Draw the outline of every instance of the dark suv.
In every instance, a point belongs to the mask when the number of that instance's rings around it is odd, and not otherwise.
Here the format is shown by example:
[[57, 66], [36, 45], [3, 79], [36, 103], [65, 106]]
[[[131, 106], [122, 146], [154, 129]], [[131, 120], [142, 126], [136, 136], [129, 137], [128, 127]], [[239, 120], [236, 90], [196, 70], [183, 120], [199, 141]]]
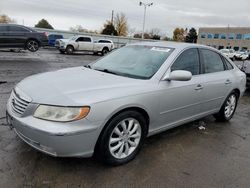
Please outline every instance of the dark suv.
[[41, 33], [36, 31], [32, 29], [21, 25], [11, 24], [0, 24], [0, 48], [22, 48], [27, 49], [32, 52], [38, 51], [39, 47], [44, 46], [48, 44], [48, 39], [46, 35], [46, 33]]

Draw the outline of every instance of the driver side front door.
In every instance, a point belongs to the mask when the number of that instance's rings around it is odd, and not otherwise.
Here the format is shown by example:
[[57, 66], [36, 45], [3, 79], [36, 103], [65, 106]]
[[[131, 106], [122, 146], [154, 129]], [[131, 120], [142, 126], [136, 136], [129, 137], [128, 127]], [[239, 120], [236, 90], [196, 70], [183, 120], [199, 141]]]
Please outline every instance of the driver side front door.
[[176, 70], [183, 70], [190, 71], [193, 75], [191, 80], [187, 81], [161, 81], [159, 86], [161, 91], [160, 98], [159, 97], [160, 103], [160, 125], [159, 129], [169, 127], [175, 126], [183, 123], [189, 120], [195, 119], [201, 112], [201, 107], [203, 93], [203, 89], [202, 84], [200, 81], [200, 65], [198, 49], [192, 48], [184, 51], [176, 60], [172, 65], [169, 72]]

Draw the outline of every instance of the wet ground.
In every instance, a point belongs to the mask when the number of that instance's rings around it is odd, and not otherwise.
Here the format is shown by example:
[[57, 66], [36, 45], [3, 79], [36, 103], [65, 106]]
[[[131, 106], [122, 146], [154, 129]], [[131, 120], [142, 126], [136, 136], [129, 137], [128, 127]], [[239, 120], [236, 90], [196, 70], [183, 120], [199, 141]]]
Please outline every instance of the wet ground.
[[[81, 54], [69, 56], [60, 54], [54, 50], [42, 50], [36, 53], [23, 52], [21, 53], [0, 51], [0, 126], [0, 160], [0, 187], [87, 187], [198, 187], [249, 187], [250, 183], [250, 91], [248, 90], [243, 98], [240, 100], [238, 108], [234, 117], [229, 123], [220, 123], [215, 121], [213, 117], [207, 117], [198, 122], [193, 122], [155, 136], [148, 138], [142, 150], [135, 160], [125, 165], [117, 167], [109, 167], [99, 163], [95, 159], [58, 158], [54, 158], [41, 153], [33, 149], [22, 141], [11, 131], [5, 126], [5, 106], [11, 90], [17, 82], [26, 77], [33, 74], [42, 72], [55, 70], [63, 68], [87, 64], [101, 57], [85, 54]], [[205, 130], [198, 130], [199, 125], [204, 125]]]

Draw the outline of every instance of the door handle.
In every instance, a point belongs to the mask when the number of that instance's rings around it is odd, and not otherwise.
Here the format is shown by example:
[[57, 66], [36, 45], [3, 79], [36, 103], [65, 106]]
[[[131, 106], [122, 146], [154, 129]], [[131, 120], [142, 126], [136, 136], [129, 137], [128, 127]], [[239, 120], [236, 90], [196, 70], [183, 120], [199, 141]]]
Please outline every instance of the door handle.
[[204, 87], [200, 84], [198, 84], [195, 89], [196, 90], [202, 90], [203, 88]]
[[232, 83], [228, 78], [225, 82], [226, 86], [227, 85]]

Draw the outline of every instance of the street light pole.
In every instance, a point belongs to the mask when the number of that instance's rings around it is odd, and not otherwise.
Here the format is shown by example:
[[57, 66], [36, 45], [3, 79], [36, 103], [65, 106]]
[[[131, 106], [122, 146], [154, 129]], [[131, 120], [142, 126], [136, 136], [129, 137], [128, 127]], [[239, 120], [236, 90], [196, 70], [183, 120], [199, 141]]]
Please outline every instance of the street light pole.
[[146, 8], [151, 6], [154, 4], [152, 3], [147, 3], [139, 2], [140, 7], [141, 6], [144, 6], [144, 12], [143, 25], [143, 30], [141, 38], [143, 39], [144, 37], [145, 21], [146, 15]]

